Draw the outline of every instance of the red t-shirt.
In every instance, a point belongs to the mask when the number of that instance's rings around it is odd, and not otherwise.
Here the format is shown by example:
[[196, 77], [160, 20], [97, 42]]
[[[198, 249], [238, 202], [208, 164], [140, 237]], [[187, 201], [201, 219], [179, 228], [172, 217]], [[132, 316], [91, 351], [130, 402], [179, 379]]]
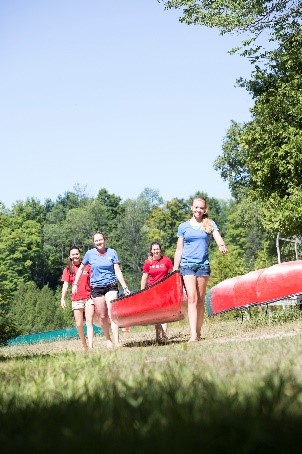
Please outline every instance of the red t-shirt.
[[150, 286], [154, 284], [163, 278], [166, 277], [173, 268], [173, 264], [170, 258], [166, 257], [167, 256], [163, 256], [158, 260], [146, 260], [143, 266], [143, 273], [148, 273], [148, 279], [147, 283], [149, 287]]
[[[83, 272], [79, 280], [78, 284], [78, 288], [76, 293], [71, 295], [72, 301], [76, 301], [83, 300], [90, 298], [90, 281], [91, 269], [90, 265], [86, 265], [83, 270]], [[70, 272], [69, 268], [67, 266], [63, 271], [61, 279], [63, 282], [67, 282], [72, 285], [74, 281], [79, 266], [74, 265], [74, 274]]]

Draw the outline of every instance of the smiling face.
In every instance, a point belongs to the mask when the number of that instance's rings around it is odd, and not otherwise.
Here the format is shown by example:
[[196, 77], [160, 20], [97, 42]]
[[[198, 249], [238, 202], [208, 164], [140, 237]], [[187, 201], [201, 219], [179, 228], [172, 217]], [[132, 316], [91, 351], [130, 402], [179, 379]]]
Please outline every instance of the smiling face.
[[201, 198], [195, 198], [193, 201], [191, 208], [193, 216], [197, 220], [201, 220], [203, 217], [207, 212], [207, 201]]
[[73, 264], [78, 265], [80, 262], [80, 253], [79, 249], [75, 248], [72, 248], [69, 253], [69, 257]]
[[100, 250], [104, 249], [105, 245], [105, 240], [104, 235], [100, 233], [96, 233], [93, 238], [93, 240], [95, 247], [99, 250]]
[[150, 251], [152, 255], [152, 258], [156, 260], [160, 259], [161, 255], [161, 249], [159, 244], [158, 243], [154, 243], [152, 246]]

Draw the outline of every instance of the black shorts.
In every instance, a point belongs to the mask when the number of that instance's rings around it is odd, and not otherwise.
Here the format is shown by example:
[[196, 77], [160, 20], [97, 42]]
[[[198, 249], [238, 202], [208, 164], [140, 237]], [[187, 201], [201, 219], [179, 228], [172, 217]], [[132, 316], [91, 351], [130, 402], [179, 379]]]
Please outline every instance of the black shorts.
[[92, 286], [91, 289], [91, 294], [92, 298], [103, 296], [108, 292], [111, 291], [117, 291], [118, 293], [118, 286], [117, 282], [113, 282], [115, 283], [108, 284], [107, 286]]

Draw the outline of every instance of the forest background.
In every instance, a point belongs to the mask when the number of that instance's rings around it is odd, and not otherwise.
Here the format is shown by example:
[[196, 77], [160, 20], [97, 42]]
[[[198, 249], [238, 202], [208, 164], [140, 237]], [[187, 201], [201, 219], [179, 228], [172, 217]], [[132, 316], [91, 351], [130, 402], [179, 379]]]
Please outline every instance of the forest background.
[[[223, 258], [212, 243], [210, 250], [212, 274], [209, 287], [227, 278], [277, 263], [276, 238], [277, 233], [286, 238], [296, 238], [300, 245], [302, 233], [302, 57], [301, 53], [302, 35], [301, 28], [302, 6], [299, 1], [278, 0], [271, 2], [260, 2], [255, 8], [252, 2], [226, 2], [222, 0], [205, 4], [201, 1], [172, 0], [163, 2], [166, 8], [180, 9], [182, 13], [180, 20], [185, 23], [217, 27], [221, 33], [244, 33], [243, 44], [233, 51], [250, 60], [254, 67], [250, 80], [239, 79], [238, 84], [249, 92], [255, 102], [251, 110], [251, 120], [242, 124], [232, 121], [222, 144], [222, 152], [213, 165], [228, 184], [233, 197], [229, 200], [217, 199], [197, 188], [195, 192], [208, 198], [210, 217], [216, 221], [230, 252]], [[157, 189], [145, 188], [137, 199], [124, 200], [101, 187], [96, 198], [88, 197], [84, 188], [76, 186], [73, 191], [58, 196], [55, 201], [48, 199], [43, 203], [35, 198], [18, 201], [9, 209], [0, 203], [0, 277], [1, 341], [13, 335], [59, 328], [73, 324], [71, 311], [62, 311], [59, 304], [61, 288], [60, 277], [71, 245], [76, 244], [84, 252], [92, 246], [92, 234], [98, 230], [105, 231], [108, 245], [117, 250], [128, 286], [132, 290], [139, 289], [141, 270], [150, 242], [156, 240], [161, 242], [165, 254], [173, 258], [178, 224], [189, 217], [191, 200], [195, 194], [188, 194], [188, 198], [163, 201]], [[292, 243], [283, 241], [281, 251], [282, 261], [294, 260], [296, 256]], [[266, 33], [268, 46], [264, 47], [256, 43], [262, 32]]]

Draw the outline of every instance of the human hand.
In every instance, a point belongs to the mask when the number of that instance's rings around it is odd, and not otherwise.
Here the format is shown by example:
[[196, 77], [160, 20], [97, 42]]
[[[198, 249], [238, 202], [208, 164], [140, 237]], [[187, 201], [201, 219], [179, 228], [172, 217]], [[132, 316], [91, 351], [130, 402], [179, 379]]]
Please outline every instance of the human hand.
[[227, 249], [225, 245], [224, 244], [220, 244], [219, 247], [219, 251], [223, 254], [227, 253]]
[[66, 303], [64, 297], [62, 297], [61, 300], [61, 306], [64, 310], [66, 307]]

